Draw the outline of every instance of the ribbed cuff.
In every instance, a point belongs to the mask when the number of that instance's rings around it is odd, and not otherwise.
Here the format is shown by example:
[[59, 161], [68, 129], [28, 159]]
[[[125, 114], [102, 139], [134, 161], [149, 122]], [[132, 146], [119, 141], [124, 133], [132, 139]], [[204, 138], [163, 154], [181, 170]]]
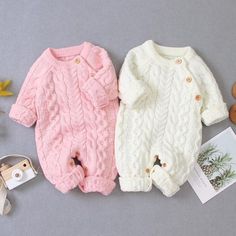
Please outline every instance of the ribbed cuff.
[[35, 122], [37, 118], [35, 114], [29, 109], [21, 105], [15, 104], [13, 104], [10, 111], [9, 116], [10, 118], [18, 123], [23, 125], [27, 127], [28, 127], [32, 126]]
[[125, 92], [125, 94], [121, 91], [119, 95], [120, 98], [128, 107], [136, 109], [141, 107], [143, 102], [148, 96], [150, 92], [149, 88], [148, 87], [145, 82], [144, 82], [140, 80], [132, 83], [132, 87], [130, 87], [128, 91]]
[[85, 178], [84, 179], [79, 185], [80, 190], [86, 193], [91, 192], [99, 192], [103, 194], [104, 195], [108, 195], [112, 192], [115, 187], [116, 184], [115, 183], [113, 180], [100, 177], [90, 176], [89, 176]]
[[228, 112], [226, 104], [225, 104], [221, 107], [213, 107], [210, 109], [206, 109], [202, 114], [202, 120], [206, 126], [210, 126], [211, 125], [219, 122], [224, 120], [224, 119], [228, 118]]
[[82, 167], [78, 165], [73, 171], [67, 174], [60, 179], [55, 185], [56, 188], [63, 193], [67, 193], [69, 190], [73, 189], [78, 186], [78, 183], [82, 182], [84, 178], [84, 172]]
[[158, 189], [160, 189], [165, 196], [170, 197], [174, 195], [178, 190], [179, 192], [179, 185], [174, 182], [169, 174], [158, 165], [155, 165], [152, 170], [151, 174], [153, 183]]
[[121, 190], [125, 192], [136, 192], [140, 191], [147, 192], [151, 190], [152, 188], [152, 182], [151, 178], [147, 177], [146, 178], [144, 177], [120, 177], [119, 179]]

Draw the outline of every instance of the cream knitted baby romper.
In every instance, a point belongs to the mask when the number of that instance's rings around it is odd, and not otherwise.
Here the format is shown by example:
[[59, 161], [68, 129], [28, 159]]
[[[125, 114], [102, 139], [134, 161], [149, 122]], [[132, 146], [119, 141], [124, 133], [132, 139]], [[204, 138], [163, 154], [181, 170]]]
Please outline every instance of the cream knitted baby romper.
[[115, 147], [117, 168], [120, 175], [119, 181], [122, 191], [150, 191], [152, 187], [152, 183], [158, 188], [167, 196], [172, 196], [179, 190], [179, 186], [183, 184], [187, 179], [198, 154], [201, 143], [201, 137], [202, 125], [201, 120], [208, 126], [221, 121], [229, 116], [226, 105], [223, 101], [217, 84], [212, 74], [204, 62], [195, 52], [191, 47], [176, 48], [160, 46], [150, 40], [142, 45], [131, 50], [128, 54], [122, 67], [120, 75], [119, 84], [121, 103], [117, 120]]

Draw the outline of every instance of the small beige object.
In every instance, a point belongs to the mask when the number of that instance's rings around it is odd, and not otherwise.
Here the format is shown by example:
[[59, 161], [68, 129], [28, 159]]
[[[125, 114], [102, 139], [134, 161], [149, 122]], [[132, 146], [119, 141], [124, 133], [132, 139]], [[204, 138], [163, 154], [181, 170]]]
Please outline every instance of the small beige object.
[[11, 210], [11, 205], [8, 199], [7, 198], [7, 189], [9, 190], [13, 189], [22, 184], [30, 180], [35, 177], [36, 177], [37, 173], [32, 164], [32, 162], [30, 158], [26, 156], [17, 154], [10, 154], [12, 155], [8, 155], [0, 157], [0, 161], [2, 161], [9, 158], [18, 158], [25, 159], [12, 166], [12, 165], [2, 163], [0, 166], [0, 215], [7, 215]]
[[78, 58], [76, 58], [75, 63], [78, 64], [80, 63], [80, 59]]
[[234, 83], [232, 87], [232, 95], [235, 99], [236, 97], [236, 83]]
[[181, 64], [182, 63], [182, 59], [181, 58], [177, 58], [175, 61], [176, 64]]
[[147, 167], [145, 171], [147, 172], [145, 173], [150, 173], [150, 169], [148, 168]]
[[[26, 159], [22, 161], [13, 166], [9, 166], [8, 164], [4, 164], [3, 162], [3, 168], [4, 166], [5, 170], [1, 171], [1, 175], [5, 183], [9, 180], [13, 178], [14, 179], [18, 181], [22, 179], [23, 177], [23, 172], [28, 170], [32, 168], [32, 166], [29, 161], [30, 160]], [[5, 168], [5, 166], [8, 166], [8, 168]]]
[[186, 82], [191, 83], [192, 81], [192, 76], [191, 78], [190, 76], [186, 78]]

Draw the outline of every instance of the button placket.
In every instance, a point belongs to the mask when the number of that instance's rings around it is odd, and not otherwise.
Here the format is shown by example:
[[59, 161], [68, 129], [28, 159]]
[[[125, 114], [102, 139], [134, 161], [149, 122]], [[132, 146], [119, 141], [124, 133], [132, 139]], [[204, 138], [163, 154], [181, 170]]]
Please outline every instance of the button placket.
[[[195, 95], [191, 95], [194, 96], [195, 101], [200, 105], [201, 105], [201, 103], [202, 97], [197, 85], [194, 81], [193, 78], [194, 78], [188, 69], [186, 64], [185, 64], [183, 60], [182, 59], [181, 63], [176, 63], [179, 70], [182, 74], [182, 81], [188, 85], [186, 86], [191, 86], [192, 89], [190, 90], [193, 90], [193, 94], [194, 94], [195, 91]], [[181, 67], [178, 66], [181, 64], [185, 65]], [[175, 62], [177, 62], [178, 59], [176, 59]], [[167, 167], [165, 166], [167, 165], [163, 166], [161, 167]]]
[[188, 69], [186, 65], [183, 69], [184, 69], [184, 74], [182, 80], [183, 78], [183, 83], [187, 84], [185, 85], [187, 86], [191, 86], [189, 87], [196, 91], [196, 95], [198, 95], [199, 91], [196, 84], [194, 80], [194, 77]]
[[181, 80], [184, 84], [185, 83], [189, 85], [193, 82], [193, 77], [192, 75], [188, 69], [185, 62], [180, 63], [184, 65], [182, 66], [180, 68], [178, 64], [177, 66], [179, 73], [180, 78], [181, 76]]

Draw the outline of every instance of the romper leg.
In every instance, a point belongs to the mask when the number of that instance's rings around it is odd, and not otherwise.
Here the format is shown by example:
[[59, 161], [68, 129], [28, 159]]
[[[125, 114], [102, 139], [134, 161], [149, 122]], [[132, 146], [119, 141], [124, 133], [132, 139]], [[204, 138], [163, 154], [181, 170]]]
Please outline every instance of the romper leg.
[[55, 185], [56, 189], [57, 189], [63, 193], [65, 193], [74, 188], [77, 187], [80, 182], [83, 181], [84, 177], [84, 171], [81, 165], [76, 165], [73, 159], [75, 157], [73, 152], [72, 154], [70, 148], [70, 143], [69, 145], [62, 144], [60, 148], [58, 148], [57, 152], [55, 149], [53, 152], [53, 146], [50, 152], [45, 155], [41, 154], [39, 157], [42, 168], [46, 178], [53, 184]]

